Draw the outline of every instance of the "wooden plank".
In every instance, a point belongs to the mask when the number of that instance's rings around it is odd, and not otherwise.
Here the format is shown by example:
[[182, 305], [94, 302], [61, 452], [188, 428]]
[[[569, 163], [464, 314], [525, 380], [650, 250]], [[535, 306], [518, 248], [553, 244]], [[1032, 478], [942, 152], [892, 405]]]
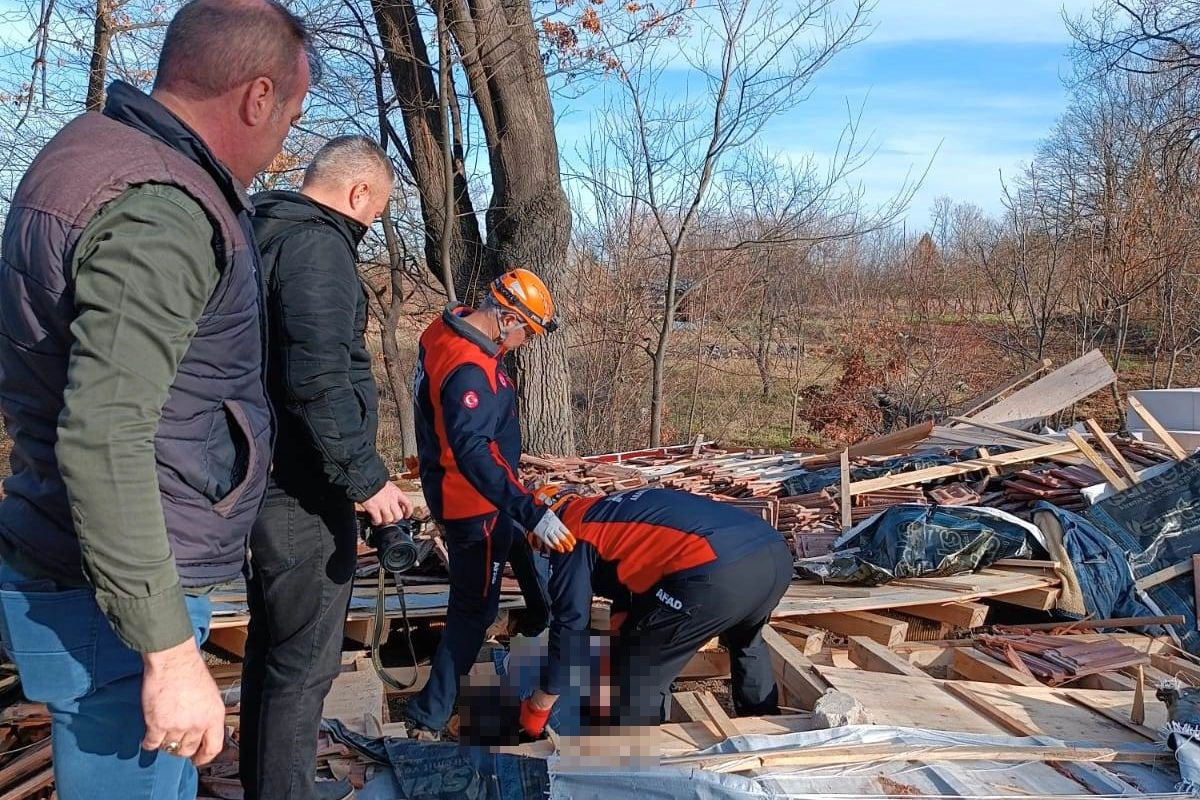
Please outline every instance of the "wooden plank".
[[1116, 381], [1116, 376], [1104, 355], [1097, 349], [1059, 368], [997, 403], [969, 416], [973, 419], [987, 422], [1016, 424], [1046, 419]]
[[1137, 470], [1132, 467], [1124, 456], [1111, 440], [1107, 434], [1094, 418], [1084, 419], [1084, 424], [1097, 442], [1122, 471], [1130, 484], [1137, 484], [1140, 480]]
[[672, 722], [704, 722], [708, 717], [698, 698], [698, 693], [693, 691], [672, 692]]
[[1153, 667], [1174, 678], [1183, 678], [1184, 682], [1194, 686], [1200, 686], [1200, 665], [1195, 663], [1167, 653], [1151, 653], [1149, 656]]
[[1042, 587], [1044, 588], [1031, 589], [999, 596], [994, 599], [1005, 603], [1036, 610], [1053, 610], [1062, 590], [1058, 587]]
[[700, 651], [695, 654], [681, 673], [676, 678], [680, 680], [703, 680], [727, 678], [730, 674], [730, 666], [729, 653], [725, 651]]
[[1050, 368], [1053, 362], [1048, 358], [1044, 358], [1040, 363], [1022, 375], [1008, 381], [996, 387], [990, 391], [964, 404], [956, 413], [960, 416], [969, 416], [992, 404], [1006, 393], [1035, 378]]
[[51, 763], [52, 755], [51, 740], [46, 738], [17, 757], [0, 770], [0, 789], [10, 786], [14, 782]]
[[872, 639], [861, 636], [850, 636], [848, 640], [848, 652], [850, 660], [856, 665], [865, 670], [922, 678], [928, 677], [926, 673], [910, 663], [902, 656], [893, 652]]
[[1135, 580], [1136, 589], [1144, 590], [1169, 581], [1181, 576], [1193, 573], [1195, 555], [1185, 560]]
[[1078, 432], [1069, 428], [1066, 432], [1068, 437], [1077, 447], [1084, 456], [1116, 491], [1124, 491], [1129, 485], [1100, 455]]
[[810, 624], [843, 636], [859, 635], [868, 637], [889, 647], [903, 641], [907, 635], [908, 623], [866, 611], [811, 615], [803, 618]]
[[848, 450], [843, 450], [840, 457], [840, 471], [841, 475], [840, 488], [841, 521], [843, 531], [850, 529], [853, 525], [852, 518], [852, 507], [850, 490], [851, 478]]
[[976, 650], [967, 648], [956, 648], [953, 653], [952, 669], [957, 674], [967, 680], [1024, 686], [1044, 686], [1038, 680], [1012, 667]]
[[962, 425], [980, 429], [1007, 436], [1014, 439], [1043, 444], [1053, 444], [1060, 440], [981, 420], [958, 416], [949, 418], [954, 422]]
[[981, 626], [985, 622], [990, 609], [987, 605], [968, 601], [959, 603], [936, 604], [909, 606], [903, 608], [901, 612], [923, 618], [946, 623], [961, 628], [970, 630]]
[[1111, 691], [1124, 691], [1133, 692], [1138, 684], [1135, 680], [1115, 672], [1105, 672], [1084, 676], [1071, 683], [1081, 689]]
[[932, 480], [984, 470], [990, 467], [997, 467], [1030, 462], [1077, 451], [1076, 445], [1070, 441], [1061, 443], [1041, 445], [1008, 453], [963, 461], [955, 464], [937, 466], [894, 475], [854, 482], [849, 485], [849, 492], [853, 496], [883, 489], [920, 483]]
[[1182, 460], [1187, 458], [1188, 454], [1173, 437], [1144, 406], [1136, 397], [1131, 395], [1127, 397], [1127, 404], [1169, 450], [1176, 460]]
[[711, 692], [705, 691], [697, 695], [699, 703], [710, 719], [716, 726], [724, 738], [739, 736], [740, 732]]
[[827, 632], [819, 629], [783, 620], [773, 621], [771, 625], [806, 656], [813, 656], [820, 652], [823, 648]]
[[323, 705], [322, 716], [329, 719], [338, 719], [349, 729], [365, 735], [371, 736], [382, 727], [382, 712], [384, 701], [384, 685], [374, 670], [342, 672], [336, 677]]
[[942, 684], [942, 688], [959, 698], [976, 711], [993, 720], [1012, 733], [1022, 736], [1036, 736], [1043, 735], [1042, 731], [1035, 726], [1008, 714], [984, 698], [976, 694], [965, 686], [955, 682], [950, 681]]
[[773, 669], [778, 682], [788, 694], [792, 701], [800, 703], [806, 710], [811, 710], [816, 701], [829, 689], [828, 683], [817, 674], [811, 661], [768, 625], [763, 627], [762, 634], [771, 656]]
[[[1185, 619], [1182, 615], [1163, 615], [1156, 616], [1117, 618], [1108, 618], [1097, 620], [1083, 620], [1072, 622], [1037, 623], [1015, 626], [1011, 626], [1014, 630], [1043, 631], [1066, 629], [1077, 631], [1112, 627], [1117, 628], [1141, 627], [1151, 625], [1173, 625], [1182, 624]], [[1145, 637], [1137, 636], [1137, 641], [1143, 641]]]
[[1127, 715], [1113, 708], [1096, 702], [1087, 690], [1062, 690], [1059, 695], [1127, 728], [1152, 741], [1158, 741], [1162, 738], [1157, 731], [1133, 720]]
[[27, 800], [54, 783], [54, 773], [52, 767], [46, 767], [40, 772], [35, 774], [18, 785], [0, 795], [0, 800]]

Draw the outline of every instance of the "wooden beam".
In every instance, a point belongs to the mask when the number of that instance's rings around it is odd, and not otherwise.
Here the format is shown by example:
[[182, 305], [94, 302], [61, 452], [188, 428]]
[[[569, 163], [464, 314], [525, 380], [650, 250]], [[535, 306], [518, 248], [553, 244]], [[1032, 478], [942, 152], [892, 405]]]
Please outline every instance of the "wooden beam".
[[1187, 683], [1193, 686], [1200, 686], [1200, 665], [1165, 653], [1150, 653], [1151, 664], [1154, 668], [1160, 670], [1174, 678], [1185, 678]]
[[1193, 555], [1186, 560], [1159, 570], [1136, 580], [1135, 587], [1141, 591], [1161, 584], [1181, 576], [1194, 573]]
[[962, 678], [968, 680], [1012, 685], [1044, 687], [1040, 681], [1012, 667], [976, 650], [967, 648], [958, 648], [953, 651], [952, 669]]
[[1170, 751], [1138, 748], [1105, 747], [1037, 746], [992, 747], [977, 745], [953, 745], [923, 748], [916, 753], [911, 745], [865, 744], [864, 745], [806, 746], [790, 751], [777, 751], [760, 755], [737, 753], [721, 755], [689, 755], [662, 759], [662, 765], [676, 767], [686, 766], [724, 773], [746, 771], [763, 768], [834, 766], [895, 761], [965, 761], [1017, 763], [1037, 762], [1100, 763], [1174, 763], [1175, 757]]
[[703, 722], [709, 718], [698, 698], [698, 693], [693, 691], [672, 692], [672, 721], [677, 723], [688, 722]]
[[725, 739], [732, 737], [739, 736], [740, 732], [736, 726], [718, 702], [711, 692], [705, 691], [697, 695], [698, 702]]
[[0, 787], [6, 787], [29, 774], [50, 764], [52, 758], [51, 741], [49, 736], [17, 757], [0, 770]]
[[1072, 442], [1041, 445], [1013, 452], [980, 458], [872, 479], [854, 482], [849, 485], [849, 492], [853, 496], [898, 486], [904, 486], [984, 470], [990, 467], [998, 467], [1030, 462], [1077, 451], [1077, 446]]
[[1071, 622], [1034, 623], [1025, 625], [1013, 626], [1016, 630], [1047, 631], [1059, 629], [1082, 630], [1092, 630], [1111, 627], [1120, 628], [1140, 627], [1152, 625], [1172, 625], [1183, 624], [1185, 618], [1181, 615], [1165, 615], [1159, 616], [1116, 618], [1109, 618], [1097, 620], [1083, 620]]
[[908, 606], [896, 609], [900, 612], [935, 621], [947, 623], [956, 627], [970, 630], [983, 625], [990, 610], [989, 606], [981, 603], [971, 602], [959, 602], [955, 603]]
[[816, 702], [831, 686], [817, 674], [811, 661], [768, 625], [762, 628], [762, 635], [770, 653], [774, 672], [779, 683], [793, 701], [799, 703], [807, 710], [811, 710]]
[[1113, 443], [1107, 434], [1094, 418], [1084, 419], [1084, 424], [1097, 442], [1124, 473], [1130, 484], [1137, 484], [1140, 480], [1137, 470], [1132, 467], [1121, 452]]
[[800, 617], [809, 623], [843, 636], [863, 635], [889, 647], [904, 641], [907, 635], [908, 623], [874, 613], [862, 611], [806, 615]]
[[1084, 456], [1116, 491], [1123, 491], [1128, 488], [1128, 484], [1100, 455], [1078, 432], [1069, 428], [1066, 432], [1068, 437], [1077, 447]]
[[790, 622], [786, 620], [778, 620], [770, 623], [773, 627], [806, 656], [816, 655], [822, 650], [826, 636], [826, 632], [819, 629]]
[[840, 489], [841, 522], [843, 531], [848, 530], [852, 527], [852, 507], [850, 490], [851, 478], [848, 450], [843, 450], [840, 457], [840, 474], [841, 478]]
[[730, 668], [729, 653], [725, 651], [701, 651], [696, 653], [678, 676], [678, 680], [696, 680], [719, 679], [730, 676]]
[[1131, 395], [1127, 397], [1127, 404], [1135, 413], [1169, 450], [1176, 460], [1182, 460], [1187, 458], [1187, 453], [1174, 438], [1143, 405], [1136, 397]]
[[248, 629], [246, 625], [236, 627], [214, 628], [209, 631], [206, 643], [218, 648], [228, 654], [240, 658], [244, 658], [246, 641], [248, 637]]
[[954, 422], [962, 425], [976, 428], [1008, 436], [1014, 439], [1027, 441], [1040, 444], [1052, 444], [1058, 442], [1059, 440], [1010, 427], [980, 420], [975, 420], [960, 416], [955, 416], [950, 418]]
[[1061, 588], [1056, 586], [1031, 589], [989, 598], [1005, 603], [1035, 610], [1048, 610], [1053, 609], [1061, 593]]
[[848, 652], [851, 662], [865, 670], [923, 678], [930, 676], [910, 663], [902, 656], [890, 650], [873, 640], [862, 636], [850, 636], [848, 640]]
[[1133, 692], [1138, 684], [1135, 680], [1115, 672], [1104, 672], [1084, 676], [1069, 683], [1082, 689], [1108, 691], [1124, 691]]
[[54, 772], [52, 767], [45, 767], [42, 771], [34, 775], [15, 787], [10, 789], [0, 796], [0, 800], [27, 800], [42, 790], [50, 786], [54, 781]]

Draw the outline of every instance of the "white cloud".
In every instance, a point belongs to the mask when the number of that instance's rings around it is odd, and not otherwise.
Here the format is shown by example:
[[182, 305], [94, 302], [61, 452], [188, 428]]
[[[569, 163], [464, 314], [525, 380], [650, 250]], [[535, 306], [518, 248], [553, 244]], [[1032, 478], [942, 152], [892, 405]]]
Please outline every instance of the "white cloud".
[[1063, 21], [1063, 11], [1073, 17], [1089, 13], [1097, 4], [1096, 0], [946, 0], [879, 0], [871, 18], [876, 27], [868, 40], [869, 44], [889, 44], [919, 41], [955, 41], [1033, 43], [1069, 42], [1070, 38]]

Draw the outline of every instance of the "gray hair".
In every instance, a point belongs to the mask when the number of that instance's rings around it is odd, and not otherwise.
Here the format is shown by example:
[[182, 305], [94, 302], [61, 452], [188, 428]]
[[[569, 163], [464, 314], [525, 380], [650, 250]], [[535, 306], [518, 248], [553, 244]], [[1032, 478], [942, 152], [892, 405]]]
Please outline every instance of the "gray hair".
[[317, 151], [304, 174], [303, 185], [346, 186], [369, 177], [384, 177], [390, 185], [396, 178], [394, 168], [385, 151], [374, 141], [368, 137], [359, 135], [339, 136], [328, 141]]

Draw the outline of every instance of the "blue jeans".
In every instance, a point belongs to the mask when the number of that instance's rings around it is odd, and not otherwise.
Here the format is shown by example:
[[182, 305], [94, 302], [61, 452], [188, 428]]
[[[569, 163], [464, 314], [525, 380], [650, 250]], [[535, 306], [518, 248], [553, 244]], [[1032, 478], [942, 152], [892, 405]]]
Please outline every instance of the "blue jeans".
[[[50, 580], [29, 578], [6, 564], [0, 564], [0, 641], [19, 670], [23, 692], [30, 701], [46, 703], [52, 718], [52, 747], [57, 797], [64, 800], [193, 800], [197, 793], [197, 772], [189, 759], [140, 750], [145, 730], [141, 704], [142, 656], [119, 641], [97, 604], [92, 589], [60, 589]], [[198, 644], [207, 637], [212, 605], [207, 597], [187, 597], [187, 604]]]

